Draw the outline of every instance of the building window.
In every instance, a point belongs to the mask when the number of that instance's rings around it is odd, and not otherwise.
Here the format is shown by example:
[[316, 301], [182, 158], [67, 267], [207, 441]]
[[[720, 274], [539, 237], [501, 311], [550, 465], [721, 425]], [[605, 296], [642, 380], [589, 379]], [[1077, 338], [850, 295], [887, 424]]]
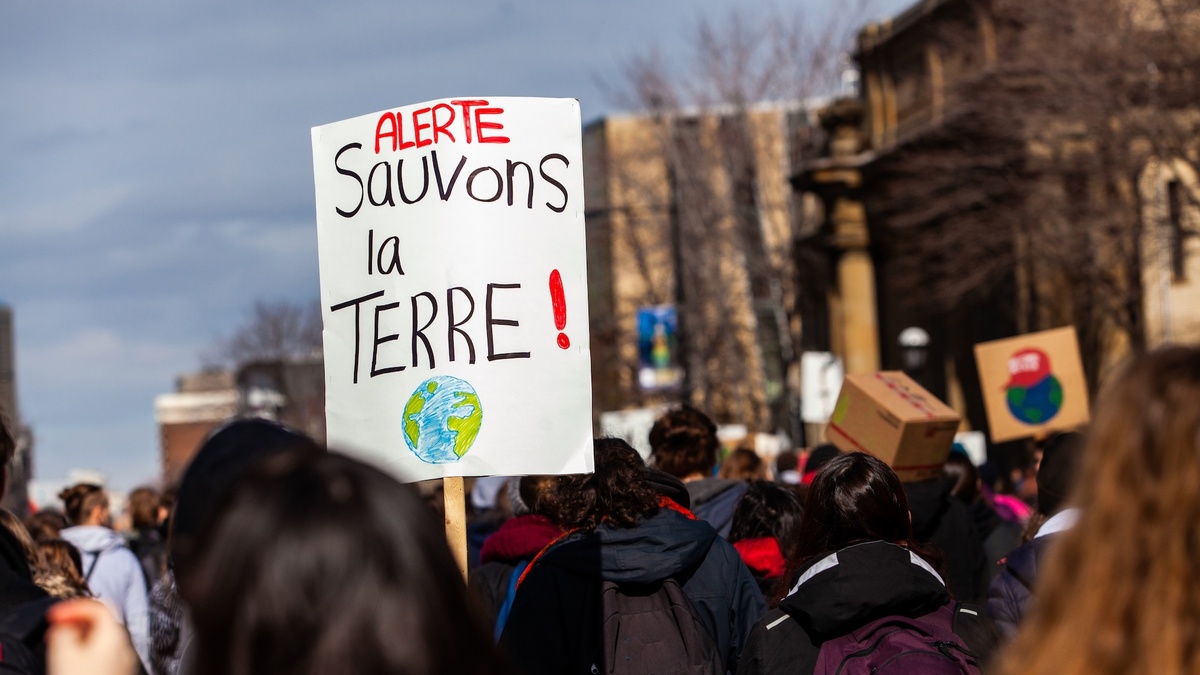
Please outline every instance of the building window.
[[1186, 234], [1183, 224], [1183, 187], [1176, 179], [1167, 183], [1166, 195], [1167, 199], [1170, 255], [1173, 281], [1180, 282], [1186, 280], [1186, 271], [1185, 242]]

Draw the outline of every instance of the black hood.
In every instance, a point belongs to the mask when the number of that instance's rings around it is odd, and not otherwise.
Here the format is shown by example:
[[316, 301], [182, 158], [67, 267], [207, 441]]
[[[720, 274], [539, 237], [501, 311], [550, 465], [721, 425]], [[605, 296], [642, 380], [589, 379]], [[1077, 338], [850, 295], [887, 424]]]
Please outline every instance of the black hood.
[[903, 484], [912, 518], [913, 534], [917, 541], [924, 542], [930, 541], [939, 523], [944, 515], [951, 507], [950, 499], [954, 499], [950, 493], [951, 485], [940, 477], [923, 481]]
[[593, 532], [572, 534], [546, 552], [539, 563], [558, 566], [579, 575], [624, 584], [644, 584], [655, 583], [695, 568], [702, 562], [718, 536], [715, 530], [705, 522], [691, 519], [669, 508], [663, 508], [631, 529], [602, 525]]
[[816, 560], [805, 568], [789, 595], [781, 601], [780, 608], [809, 632], [823, 639], [842, 635], [878, 618], [893, 615], [917, 617], [935, 610], [950, 601], [950, 596], [940, 576], [919, 556], [900, 546], [880, 541], [875, 541], [852, 546]]

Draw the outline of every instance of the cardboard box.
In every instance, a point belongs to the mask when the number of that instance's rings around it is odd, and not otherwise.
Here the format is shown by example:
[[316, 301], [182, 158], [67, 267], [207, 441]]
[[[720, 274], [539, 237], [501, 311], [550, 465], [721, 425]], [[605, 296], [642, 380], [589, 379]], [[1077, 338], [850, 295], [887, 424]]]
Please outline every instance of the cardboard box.
[[943, 465], [950, 452], [961, 421], [958, 413], [931, 394], [902, 372], [888, 371], [865, 375], [852, 375], [845, 378], [827, 433], [830, 441], [844, 451], [862, 451], [874, 455], [889, 464], [902, 481], [909, 482], [940, 476]]
[[991, 438], [994, 443], [1036, 436], [1051, 432], [1078, 428], [1089, 421], [1089, 396], [1074, 327], [1066, 327], [975, 345], [975, 353]]

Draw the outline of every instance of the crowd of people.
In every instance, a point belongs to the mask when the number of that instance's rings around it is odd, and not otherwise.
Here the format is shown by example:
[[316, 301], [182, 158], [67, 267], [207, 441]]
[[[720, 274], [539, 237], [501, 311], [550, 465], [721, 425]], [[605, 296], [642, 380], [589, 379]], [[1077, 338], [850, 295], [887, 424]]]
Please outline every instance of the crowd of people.
[[[686, 404], [665, 413], [650, 431], [648, 460], [621, 439], [594, 440], [594, 474], [516, 477], [478, 483], [466, 580], [448, 548], [443, 522], [413, 486], [268, 420], [233, 419], [208, 436], [171, 497], [141, 490], [130, 497], [128, 531], [114, 532], [108, 498], [98, 485], [77, 485], [62, 492], [63, 511], [41, 511], [24, 522], [0, 512], [0, 672], [63, 675], [193, 675], [653, 673], [1168, 673], [1200, 673], [1200, 490], [1200, 348], [1170, 347], [1134, 359], [1104, 385], [1088, 427], [1038, 438], [1030, 466], [1008, 476], [972, 464], [960, 448], [951, 452], [942, 477], [906, 483], [876, 456], [824, 446], [765, 460], [750, 450], [723, 450], [710, 417]], [[12, 439], [0, 424], [0, 451], [11, 455]]]

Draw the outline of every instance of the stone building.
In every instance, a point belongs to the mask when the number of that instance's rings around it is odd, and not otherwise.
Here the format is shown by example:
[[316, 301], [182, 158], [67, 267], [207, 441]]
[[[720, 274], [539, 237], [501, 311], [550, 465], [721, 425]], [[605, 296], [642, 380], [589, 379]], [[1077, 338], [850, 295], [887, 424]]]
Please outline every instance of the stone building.
[[[829, 349], [844, 356], [848, 373], [904, 367], [898, 336], [908, 326], [922, 327], [933, 337], [918, 379], [965, 414], [970, 427], [987, 428], [971, 349], [976, 342], [1070, 324], [1078, 326], [1086, 369], [1093, 385], [1131, 349], [1200, 340], [1200, 255], [1197, 167], [1200, 133], [1192, 77], [1179, 65], [1195, 59], [1159, 55], [1162, 66], [1138, 64], [1119, 41], [1165, 42], [1159, 33], [1181, 23], [1183, 15], [1155, 23], [1152, 13], [1131, 12], [1105, 30], [1077, 25], [1074, 36], [1049, 22], [1076, 5], [1084, 20], [1089, 7], [1076, 0], [1054, 5], [1058, 15], [1009, 0], [922, 0], [893, 19], [861, 29], [855, 58], [863, 87], [857, 96], [836, 100], [819, 111], [820, 123], [791, 178], [799, 199], [814, 199], [821, 207], [797, 225], [798, 256], [815, 261], [817, 283], [800, 284], [804, 349]], [[1110, 77], [1091, 79], [1088, 66]]]
[[667, 116], [633, 115], [605, 117], [584, 129], [585, 191], [594, 412], [686, 401], [706, 410], [722, 423], [745, 424], [751, 432], [794, 432], [796, 342], [800, 327], [794, 308], [794, 264], [791, 253], [792, 198], [788, 180], [795, 130], [809, 126], [809, 112], [800, 105], [761, 105], [744, 110], [698, 111]]

